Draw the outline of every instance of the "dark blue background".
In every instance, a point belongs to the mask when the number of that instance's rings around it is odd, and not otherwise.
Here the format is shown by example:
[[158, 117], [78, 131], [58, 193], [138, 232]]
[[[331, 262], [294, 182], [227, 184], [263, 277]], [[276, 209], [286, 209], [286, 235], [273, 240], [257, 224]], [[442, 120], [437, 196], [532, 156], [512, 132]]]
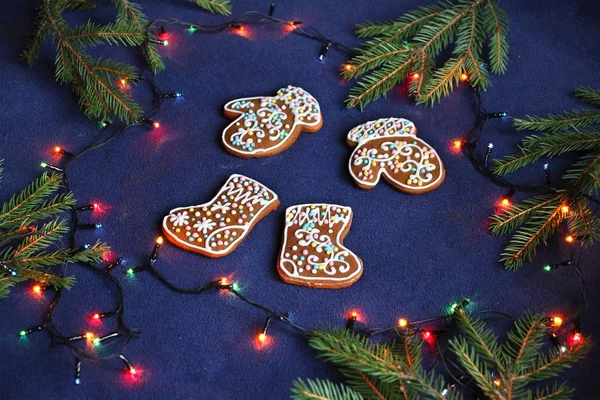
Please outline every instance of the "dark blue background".
[[[338, 68], [346, 59], [332, 50], [323, 64], [316, 60], [321, 44], [292, 35], [286, 37], [279, 27], [251, 27], [249, 39], [229, 33], [189, 36], [180, 28], [170, 34], [171, 47], [162, 49], [168, 69], [158, 77], [164, 91], [183, 91], [185, 100], [166, 102], [159, 117], [162, 127], [154, 132], [144, 128], [131, 129], [116, 141], [72, 164], [70, 175], [71, 187], [82, 205], [94, 200], [105, 204], [101, 231], [79, 234], [80, 242], [102, 238], [132, 266], [145, 261], [160, 230], [160, 220], [171, 208], [208, 201], [231, 173], [244, 173], [278, 192], [282, 207], [259, 223], [241, 246], [230, 256], [213, 260], [165, 244], [157, 265], [170, 279], [182, 285], [195, 285], [232, 272], [246, 296], [291, 314], [300, 325], [313, 327], [322, 322], [341, 327], [349, 310], [359, 308], [369, 326], [393, 325], [400, 315], [415, 320], [439, 314], [447, 302], [469, 295], [477, 308], [497, 308], [518, 316], [526, 310], [566, 315], [577, 299], [578, 285], [573, 270], [544, 274], [539, 265], [568, 258], [569, 251], [561, 238], [552, 239], [531, 264], [516, 272], [505, 271], [497, 260], [508, 238], [494, 238], [486, 231], [486, 221], [505, 192], [477, 174], [465, 157], [450, 152], [451, 141], [469, 132], [474, 122], [474, 97], [465, 85], [432, 109], [415, 105], [396, 89], [361, 112], [342, 106], [350, 86], [339, 79]], [[174, 294], [144, 273], [132, 279], [123, 279], [128, 324], [143, 329], [142, 336], [125, 353], [142, 372], [142, 378], [134, 384], [123, 377], [121, 361], [83, 363], [81, 386], [73, 385], [73, 357], [63, 348], [52, 349], [45, 333], [20, 341], [15, 332], [39, 324], [48, 298], [33, 299], [25, 284], [14, 289], [11, 297], [0, 303], [0, 377], [3, 398], [287, 398], [294, 377], [335, 377], [334, 369], [319, 361], [303, 339], [284, 326], [274, 324], [269, 332], [273, 341], [268, 349], [256, 350], [253, 340], [265, 321], [262, 313], [231, 297], [212, 293], [196, 297]], [[511, 19], [509, 68], [506, 76], [492, 77], [493, 85], [484, 98], [490, 111], [507, 111], [514, 116], [555, 112], [578, 106], [570, 92], [576, 85], [600, 86], [600, 10], [595, 1], [511, 1], [502, 2]], [[3, 1], [1, 61], [2, 123], [0, 127], [0, 158], [5, 158], [3, 198], [40, 175], [40, 160], [58, 162], [50, 152], [56, 144], [77, 152], [101, 134], [94, 123], [81, 115], [70, 89], [54, 82], [52, 45], [48, 40], [33, 70], [17, 58], [27, 41], [36, 1]], [[361, 279], [348, 289], [333, 291], [315, 290], [281, 283], [275, 268], [286, 207], [305, 202], [329, 202], [351, 206], [356, 214], [345, 244], [362, 258], [366, 270]], [[420, 136], [440, 152], [447, 170], [446, 182], [434, 192], [419, 196], [404, 195], [384, 183], [370, 191], [358, 190], [345, 169], [351, 149], [345, 145], [345, 133], [359, 123], [388, 116], [405, 117], [416, 123]], [[220, 132], [229, 122], [222, 114], [222, 105], [232, 98], [273, 93], [287, 83], [303, 87], [316, 97], [322, 106], [325, 126], [315, 135], [303, 135], [287, 152], [266, 159], [245, 160], [228, 155], [220, 144]], [[359, 42], [353, 36], [353, 25], [369, 20], [389, 19], [429, 1], [308, 1], [278, 1], [276, 17], [302, 20], [329, 37], [355, 47]], [[55, 316], [62, 330], [74, 334], [91, 329], [101, 334], [114, 330], [113, 320], [90, 329], [88, 314], [112, 308], [111, 287], [73, 266], [78, 283], [64, 298]], [[213, 24], [225, 19], [202, 12], [184, 0], [174, 1], [143, 1], [144, 11], [152, 18], [166, 15]], [[596, 249], [587, 250], [580, 266], [589, 284], [589, 313], [583, 321], [584, 334], [600, 334], [597, 321], [599, 269]], [[593, 371], [600, 369], [600, 357], [595, 353], [568, 374], [579, 398], [596, 398], [597, 389]], [[514, 131], [509, 120], [495, 120], [489, 124], [484, 141], [494, 141], [494, 155], [507, 154], [524, 134]], [[270, 1], [233, 0], [233, 15], [255, 9], [267, 12]], [[103, 54], [141, 65], [141, 58], [134, 50], [102, 50]], [[94, 20], [106, 23], [115, 17], [109, 2], [101, 1]], [[544, 178], [540, 167], [520, 176], [524, 182], [538, 182]], [[553, 164], [555, 178], [560, 175], [560, 166]], [[147, 93], [142, 87], [137, 92], [142, 100]]]

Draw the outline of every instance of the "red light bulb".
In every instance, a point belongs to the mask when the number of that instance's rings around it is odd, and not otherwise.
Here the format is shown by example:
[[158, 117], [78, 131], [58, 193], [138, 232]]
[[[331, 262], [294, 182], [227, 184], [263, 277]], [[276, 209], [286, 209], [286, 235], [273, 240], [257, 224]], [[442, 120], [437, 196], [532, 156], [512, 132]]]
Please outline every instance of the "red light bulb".
[[93, 313], [92, 319], [97, 320], [101, 319], [100, 318], [100, 314], [99, 313], [95, 313], [94, 315]]
[[61, 153], [62, 149], [60, 146], [56, 146], [54, 149], [55, 152], [57, 153]]
[[418, 79], [420, 78], [420, 74], [417, 72], [412, 75], [413, 79]]
[[160, 127], [160, 123], [156, 121], [155, 120], [152, 124], [152, 126], [156, 129], [158, 129]]
[[572, 335], [571, 340], [573, 344], [578, 344], [582, 342], [583, 340], [583, 338], [581, 334], [577, 332]]
[[431, 332], [427, 331], [424, 331], [422, 334], [422, 335], [425, 340], [429, 340], [430, 339], [432, 335]]
[[137, 373], [136, 369], [132, 367], [129, 371], [131, 375], [135, 375]]

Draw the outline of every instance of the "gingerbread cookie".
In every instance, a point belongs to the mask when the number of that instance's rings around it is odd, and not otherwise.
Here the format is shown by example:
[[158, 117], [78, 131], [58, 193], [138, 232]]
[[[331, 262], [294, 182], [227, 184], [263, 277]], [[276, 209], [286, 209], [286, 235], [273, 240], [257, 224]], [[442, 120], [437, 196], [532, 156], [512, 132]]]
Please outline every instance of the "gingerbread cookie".
[[242, 175], [234, 174], [227, 181], [211, 201], [203, 204], [173, 209], [163, 220], [163, 230], [168, 240], [180, 247], [213, 258], [221, 257], [229, 254], [242, 242], [258, 221], [278, 207], [279, 201], [275, 193], [260, 183]]
[[358, 186], [364, 189], [371, 189], [378, 183], [382, 175], [391, 184], [400, 191], [415, 194], [427, 192], [436, 188], [443, 182], [445, 175], [443, 164], [433, 148], [416, 136], [410, 135], [394, 135], [374, 138], [362, 142], [354, 149], [349, 162], [350, 173]]
[[414, 124], [410, 121], [403, 118], [395, 118], [383, 118], [365, 123], [355, 127], [347, 134], [347, 145], [354, 147], [359, 143], [376, 137], [391, 136], [401, 134], [417, 135], [417, 130]]
[[286, 211], [286, 222], [282, 247], [278, 261], [278, 272], [282, 280], [288, 283], [317, 288], [334, 289], [348, 287], [358, 280], [362, 274], [363, 269], [362, 260], [352, 252], [343, 246], [343, 240], [350, 229], [352, 218], [352, 210], [348, 207], [330, 204], [304, 204], [290, 207]]
[[317, 132], [322, 126], [322, 116], [320, 106], [314, 97], [299, 87], [289, 86], [279, 90], [274, 97], [254, 97], [234, 100], [227, 103], [224, 108], [226, 117], [235, 120], [223, 131], [222, 141], [227, 151], [234, 155], [244, 158], [265, 157], [279, 153], [291, 146], [297, 139], [301, 132]]

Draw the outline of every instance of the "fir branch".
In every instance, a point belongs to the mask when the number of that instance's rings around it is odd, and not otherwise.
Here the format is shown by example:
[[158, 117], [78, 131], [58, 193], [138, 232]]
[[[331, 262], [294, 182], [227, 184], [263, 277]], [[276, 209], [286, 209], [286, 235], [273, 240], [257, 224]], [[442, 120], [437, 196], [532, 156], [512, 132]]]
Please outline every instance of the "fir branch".
[[117, 10], [117, 15], [116, 24], [125, 24], [132, 23], [136, 28], [140, 32], [144, 32], [148, 23], [148, 21], [145, 15], [142, 11], [140, 5], [131, 1], [127, 0], [113, 0], [113, 4]]
[[523, 130], [544, 131], [557, 132], [572, 129], [581, 129], [593, 124], [600, 124], [600, 110], [591, 109], [585, 110], [575, 110], [557, 115], [551, 114], [545, 117], [527, 116], [527, 119], [514, 119], [516, 130]]
[[132, 46], [136, 46], [141, 44], [144, 38], [143, 33], [135, 25], [127, 24], [112, 23], [104, 25], [98, 25], [89, 20], [86, 24], [75, 27], [69, 31], [63, 39], [72, 43], [84, 46], [96, 46], [102, 44]]
[[74, 206], [75, 202], [71, 193], [62, 194], [55, 197], [48, 201], [46, 201], [26, 214], [10, 219], [6, 219], [0, 220], [0, 229], [14, 229], [23, 227], [35, 221], [47, 219], [70, 209]]
[[580, 132], [558, 133], [547, 133], [540, 136], [536, 135], [527, 136], [520, 145], [521, 155], [511, 155], [498, 159], [494, 160], [493, 172], [499, 175], [505, 175], [511, 173], [532, 163], [543, 157], [547, 157], [551, 158], [569, 152], [576, 151], [591, 150], [596, 148], [600, 148], [600, 132], [596, 131], [584, 131]]
[[403, 62], [399, 65], [388, 65], [379, 70], [372, 72], [371, 75], [366, 76], [360, 81], [350, 90], [350, 94], [346, 102], [349, 107], [359, 106], [362, 110], [364, 106], [376, 98], [383, 96], [397, 84], [405, 78], [411, 70], [413, 62], [412, 58], [405, 58]]
[[452, 350], [456, 355], [460, 364], [483, 392], [490, 398], [496, 398], [498, 395], [497, 389], [494, 385], [491, 378], [491, 374], [485, 362], [483, 362], [473, 346], [470, 346], [466, 339], [460, 336], [459, 338], [451, 339], [450, 344]]
[[495, 74], [501, 74], [505, 73], [508, 61], [509, 46], [506, 38], [508, 29], [508, 17], [505, 11], [497, 6], [497, 0], [486, 0], [487, 5], [484, 9], [483, 16], [484, 22], [488, 35], [490, 35], [489, 50], [490, 69]]
[[65, 219], [56, 219], [45, 224], [37, 231], [33, 234], [26, 236], [24, 240], [20, 243], [12, 254], [11, 258], [27, 257], [46, 248], [56, 242], [60, 237], [68, 232], [68, 225]]
[[302, 379], [298, 379], [293, 382], [293, 386], [292, 390], [293, 394], [292, 398], [299, 400], [363, 400], [362, 396], [342, 384], [336, 385], [328, 381], [316, 379], [315, 380], [307, 379], [305, 383]]
[[[349, 61], [352, 68], [344, 68], [341, 73], [345, 79], [363, 77], [351, 90], [346, 102], [348, 107], [358, 106], [362, 109], [365, 105], [378, 98], [383, 96], [397, 84], [408, 77], [412, 69], [411, 94], [415, 97], [418, 104], [433, 104], [452, 92], [462, 73], [467, 73], [471, 84], [484, 91], [490, 84], [489, 74], [481, 60], [485, 41], [489, 39], [491, 54], [492, 72], [497, 74], [505, 72], [508, 56], [508, 46], [506, 39], [508, 22], [505, 12], [498, 7], [496, 0], [458, 0], [425, 7], [407, 13], [395, 21], [380, 23], [368, 23], [358, 26], [357, 37], [374, 37], [357, 50], [358, 54]], [[434, 59], [454, 42], [453, 57], [442, 64], [439, 68], [435, 66]], [[409, 40], [403, 44], [402, 39]]]
[[515, 321], [513, 330], [508, 333], [508, 343], [503, 347], [503, 351], [510, 363], [510, 373], [513, 375], [518, 375], [527, 370], [538, 355], [543, 345], [543, 338], [547, 335], [546, 318], [538, 315], [536, 316], [527, 315]]
[[589, 87], [579, 87], [575, 89], [575, 96], [584, 103], [591, 105], [600, 105], [600, 91]]
[[490, 330], [486, 328], [484, 322], [468, 316], [463, 308], [459, 308], [455, 311], [454, 315], [459, 327], [464, 331], [466, 338], [478, 355], [489, 367], [499, 371], [503, 371], [505, 367], [501, 364], [502, 354], [501, 347], [498, 345], [496, 336]]
[[589, 207], [586, 201], [582, 199], [578, 199], [573, 206], [573, 210], [569, 215], [567, 219], [569, 232], [576, 237], [581, 238], [583, 245], [592, 244], [600, 239], [600, 218], [595, 216], [593, 211]]
[[536, 253], [537, 246], [548, 239], [554, 232], [558, 226], [565, 218], [565, 214], [562, 210], [563, 203], [559, 204], [554, 204], [538, 209], [538, 213], [528, 222], [515, 233], [510, 240], [507, 246], [501, 255], [500, 261], [503, 262], [506, 268], [515, 270], [521, 267], [524, 260], [532, 260]]
[[44, 203], [45, 199], [58, 190], [61, 186], [62, 177], [58, 174], [48, 175], [45, 173], [39, 178], [17, 194], [13, 195], [10, 200], [4, 203], [0, 209], [0, 225], [4, 230], [14, 218], [25, 216]]
[[590, 195], [596, 195], [600, 189], [600, 152], [597, 153], [591, 153], [583, 156], [569, 169], [568, 169], [563, 177], [566, 180], [573, 180], [572, 185], [579, 190]]
[[530, 365], [524, 372], [514, 377], [515, 382], [521, 381], [532, 382], [544, 380], [554, 377], [566, 369], [570, 368], [573, 363], [581, 359], [590, 351], [592, 345], [588, 340], [574, 346], [567, 352], [563, 353], [556, 349], [554, 349], [548, 353], [541, 353]]
[[217, 13], [223, 15], [231, 15], [231, 5], [229, 0], [189, 0], [198, 6], [208, 11], [213, 13]]
[[165, 70], [165, 65], [161, 58], [156, 45], [147, 41], [143, 46], [144, 55], [148, 62], [151, 69], [156, 73]]
[[501, 235], [513, 231], [545, 210], [550, 209], [554, 209], [563, 203], [563, 194], [557, 194], [555, 195], [543, 195], [528, 199], [519, 204], [510, 205], [503, 211], [499, 212], [491, 217], [490, 232], [496, 235]]
[[447, 8], [451, 6], [450, 2], [422, 6], [415, 10], [402, 16], [395, 21], [380, 23], [373, 23], [369, 22], [357, 25], [356, 35], [361, 38], [383, 35], [389, 36], [390, 40], [400, 40], [414, 36], [425, 24], [429, 22]]
[[527, 399], [544, 400], [564, 400], [571, 399], [574, 392], [575, 391], [564, 383], [560, 384], [562, 385], [555, 384], [551, 387], [547, 387], [540, 390], [539, 388], [538, 388], [534, 397], [531, 391], [530, 393], [529, 391]]

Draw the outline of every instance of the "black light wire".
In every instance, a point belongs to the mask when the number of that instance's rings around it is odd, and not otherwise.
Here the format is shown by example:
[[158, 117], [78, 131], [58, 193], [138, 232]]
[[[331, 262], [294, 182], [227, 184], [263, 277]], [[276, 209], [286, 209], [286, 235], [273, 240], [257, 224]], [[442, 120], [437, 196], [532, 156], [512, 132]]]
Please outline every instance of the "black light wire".
[[[50, 333], [53, 345], [63, 345], [69, 348], [76, 362], [76, 370], [80, 370], [80, 359], [93, 359], [104, 360], [124, 357], [123, 353], [132, 341], [140, 335], [141, 330], [129, 328], [124, 319], [124, 297], [122, 284], [105, 268], [99, 268], [91, 263], [76, 263], [110, 281], [117, 290], [116, 306], [113, 311], [104, 314], [108, 317], [116, 314], [118, 323], [117, 334], [117, 341], [124, 341], [119, 349], [105, 356], [99, 356], [94, 353], [81, 349], [57, 328], [54, 323], [53, 314], [62, 297], [62, 289], [57, 288], [50, 304], [43, 323], [38, 326]], [[352, 57], [356, 53], [352, 49], [338, 42], [328, 39], [317, 30], [298, 21], [283, 20], [255, 11], [250, 11], [221, 24], [209, 25], [187, 22], [174, 18], [158, 18], [148, 25], [146, 41], [151, 37], [153, 28], [159, 23], [187, 25], [202, 33], [217, 33], [233, 27], [238, 24], [253, 25], [268, 23], [279, 25], [289, 25], [293, 22], [291, 33], [329, 45], [348, 57]], [[119, 137], [131, 128], [143, 125], [145, 120], [151, 120], [159, 113], [164, 93], [158, 86], [155, 72], [150, 71], [151, 78], [140, 80], [150, 85], [152, 92], [151, 108], [140, 120], [120, 127], [110, 124], [94, 142], [82, 151], [69, 157], [62, 166], [63, 188], [68, 193], [67, 168], [71, 162], [94, 150], [101, 148]], [[288, 313], [279, 313], [268, 307], [249, 299], [231, 285], [224, 285], [219, 281], [213, 281], [193, 289], [182, 288], [172, 283], [152, 265], [134, 268], [134, 272], [147, 271], [163, 285], [174, 292], [182, 294], [200, 294], [212, 289], [227, 290], [243, 302], [264, 312], [268, 318], [288, 324], [303, 335], [308, 336], [311, 331], [291, 321]], [[475, 169], [495, 183], [517, 191], [528, 191], [549, 190], [548, 185], [518, 185], [494, 174], [480, 162], [475, 153], [476, 148], [483, 135], [483, 130], [491, 117], [484, 107], [479, 90], [475, 89], [478, 104], [477, 111], [476, 127], [469, 136], [464, 147]], [[393, 331], [400, 336], [412, 336], [424, 331], [419, 325], [436, 322], [452, 320], [452, 315], [448, 314], [409, 323], [411, 328], [403, 332], [396, 326], [384, 328], [356, 329], [357, 333], [369, 337]], [[79, 220], [78, 212], [74, 207], [71, 211], [70, 238], [71, 249], [75, 250], [75, 237]], [[446, 372], [461, 386], [468, 387], [454, 376], [446, 363], [452, 363], [456, 370], [461, 369], [453, 363], [443, 358], [443, 352], [439, 351]], [[512, 316], [497, 310], [486, 310], [473, 314], [494, 313], [506, 319], [513, 320]], [[580, 285], [585, 297], [587, 291], [581, 272], [575, 268], [580, 277]], [[66, 276], [68, 263], [64, 263], [61, 276]], [[104, 349], [115, 342], [102, 343]], [[246, 19], [257, 15], [260, 19]], [[441, 329], [434, 332], [441, 333], [447, 330]], [[116, 132], [107, 135], [111, 130]]]

